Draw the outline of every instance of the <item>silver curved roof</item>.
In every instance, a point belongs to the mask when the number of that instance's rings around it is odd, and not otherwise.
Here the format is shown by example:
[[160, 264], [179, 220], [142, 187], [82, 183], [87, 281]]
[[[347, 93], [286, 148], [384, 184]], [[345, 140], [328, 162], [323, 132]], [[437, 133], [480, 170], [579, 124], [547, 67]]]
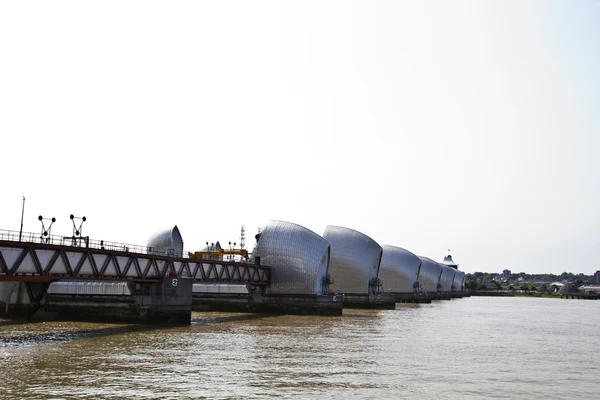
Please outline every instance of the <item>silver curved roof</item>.
[[381, 263], [379, 272], [379, 276], [383, 285], [384, 291], [389, 291], [395, 293], [413, 293], [415, 285], [417, 281], [421, 264], [421, 259], [411, 252], [400, 247], [388, 245], [383, 245], [383, 250]]
[[421, 290], [425, 292], [438, 292], [438, 284], [439, 284], [442, 271], [442, 266], [438, 263], [426, 257], [418, 256], [421, 260], [421, 268], [419, 273], [418, 280]]
[[457, 270], [454, 278], [453, 285], [453, 291], [462, 291], [463, 289], [463, 281], [465, 277], [465, 273]]
[[260, 263], [271, 266], [271, 283], [267, 293], [297, 294], [323, 294], [326, 289], [325, 281], [328, 273], [330, 250], [329, 242], [319, 235], [309, 229], [293, 223], [281, 221], [270, 221], [260, 234], [258, 241], [252, 255], [253, 260], [260, 256]]
[[330, 287], [331, 291], [351, 294], [368, 294], [370, 289], [369, 282], [377, 279], [381, 261], [382, 247], [370, 237], [358, 231], [346, 227], [328, 225], [325, 229], [323, 237], [330, 243], [331, 249], [329, 273], [333, 281]]
[[453, 283], [456, 273], [456, 269], [443, 264], [439, 264], [442, 268], [442, 274], [440, 280], [441, 290], [445, 292], [451, 292]]
[[177, 255], [181, 256], [183, 253], [183, 240], [177, 225], [172, 228], [164, 229], [156, 232], [149, 238], [147, 244], [148, 252], [152, 254], [171, 255]]

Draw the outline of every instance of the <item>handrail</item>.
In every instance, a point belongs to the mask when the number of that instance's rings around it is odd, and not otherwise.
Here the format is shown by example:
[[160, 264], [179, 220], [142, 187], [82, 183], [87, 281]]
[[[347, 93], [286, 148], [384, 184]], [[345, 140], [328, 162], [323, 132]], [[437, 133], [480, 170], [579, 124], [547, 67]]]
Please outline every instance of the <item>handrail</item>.
[[187, 252], [177, 252], [172, 249], [166, 251], [153, 249], [152, 247], [100, 240], [87, 237], [60, 236], [54, 235], [43, 236], [38, 233], [25, 232], [21, 233], [17, 231], [5, 230], [0, 229], [0, 241], [4, 241], [48, 244], [66, 246], [91, 248], [94, 249], [114, 251], [119, 251], [132, 253], [154, 255], [163, 255], [181, 258], [189, 258]]

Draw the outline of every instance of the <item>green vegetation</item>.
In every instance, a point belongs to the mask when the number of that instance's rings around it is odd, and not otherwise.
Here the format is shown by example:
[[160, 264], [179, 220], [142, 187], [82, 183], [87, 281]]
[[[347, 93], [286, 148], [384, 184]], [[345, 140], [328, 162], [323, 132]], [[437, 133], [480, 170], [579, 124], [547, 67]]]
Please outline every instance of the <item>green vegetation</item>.
[[[517, 291], [529, 295], [533, 295], [539, 297], [552, 297], [558, 292], [559, 286], [550, 283], [554, 281], [568, 281], [577, 285], [594, 282], [593, 276], [580, 273], [576, 274], [565, 272], [559, 275], [551, 274], [527, 274], [522, 272], [518, 273], [510, 274], [508, 280], [501, 279], [501, 274], [497, 273], [477, 272], [466, 274], [466, 279], [465, 286], [467, 290], [494, 290]], [[496, 285], [495, 289], [492, 285]]]
[[[593, 282], [594, 278], [592, 275], [586, 275], [582, 273], [576, 274], [568, 272], [564, 272], [560, 275], [552, 274], [529, 274], [522, 272], [510, 274], [508, 281], [518, 281], [521, 277], [523, 282], [529, 282], [533, 281], [542, 282], [564, 281], [577, 282]], [[480, 282], [490, 282], [501, 273], [476, 272], [472, 274], [466, 274], [466, 280], [474, 280]]]
[[529, 284], [524, 284], [526, 283], [519, 285], [519, 290], [524, 291], [529, 291], [530, 289], [530, 288]]

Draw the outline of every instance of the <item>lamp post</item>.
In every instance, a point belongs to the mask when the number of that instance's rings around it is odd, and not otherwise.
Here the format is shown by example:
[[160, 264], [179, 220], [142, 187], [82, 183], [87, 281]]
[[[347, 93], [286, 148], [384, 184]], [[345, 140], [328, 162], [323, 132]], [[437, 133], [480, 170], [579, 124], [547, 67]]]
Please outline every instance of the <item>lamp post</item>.
[[[56, 218], [43, 218], [41, 214], [38, 218], [42, 225], [42, 229], [40, 239], [42, 243], [49, 243], [50, 239], [51, 228], [53, 224], [56, 220]], [[51, 221], [50, 224], [46, 230], [46, 228], [44, 222], [43, 223], [44, 220]]]
[[[76, 217], [72, 214], [71, 213], [70, 218], [72, 220], [73, 226], [73, 231], [72, 242], [73, 246], [77, 246], [77, 238], [81, 239], [82, 237], [82, 227], [83, 223], [87, 220], [85, 216], [81, 217]], [[81, 222], [78, 229], [75, 223], [75, 219], [77, 219], [81, 220]], [[87, 246], [87, 242], [86, 240], [86, 244]], [[81, 243], [78, 244], [81, 245]]]

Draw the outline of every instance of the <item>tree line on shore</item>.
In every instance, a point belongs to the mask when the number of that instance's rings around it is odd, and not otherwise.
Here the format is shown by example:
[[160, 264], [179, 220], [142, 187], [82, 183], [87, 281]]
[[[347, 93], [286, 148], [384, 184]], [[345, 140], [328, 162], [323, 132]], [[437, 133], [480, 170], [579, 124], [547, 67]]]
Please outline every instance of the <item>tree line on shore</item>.
[[580, 285], [588, 283], [594, 283], [594, 279], [593, 275], [586, 275], [582, 273], [576, 274], [568, 272], [564, 272], [560, 275], [552, 274], [528, 274], [523, 272], [517, 273], [511, 273], [506, 280], [502, 275], [497, 273], [477, 272], [466, 274], [465, 288], [468, 290], [518, 290], [530, 292], [547, 293], [554, 293], [560, 288], [551, 282], [563, 281], [564, 282], [571, 282], [576, 285]]

